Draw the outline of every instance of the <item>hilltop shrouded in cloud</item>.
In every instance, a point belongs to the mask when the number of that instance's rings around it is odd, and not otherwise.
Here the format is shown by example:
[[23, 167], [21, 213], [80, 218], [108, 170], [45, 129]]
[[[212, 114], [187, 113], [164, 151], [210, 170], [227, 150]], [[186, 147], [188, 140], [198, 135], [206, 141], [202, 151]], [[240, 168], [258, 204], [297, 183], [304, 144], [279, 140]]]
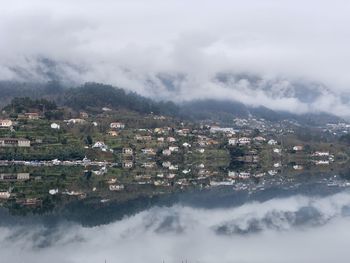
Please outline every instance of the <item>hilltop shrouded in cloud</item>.
[[[350, 116], [350, 106], [348, 98], [350, 79], [348, 72], [350, 58], [349, 5], [347, 1], [275, 1], [271, 0], [227, 1], [164, 1], [156, 0], [146, 1], [66, 1], [15, 0], [10, 2], [2, 0], [0, 32], [0, 80], [44, 81], [54, 78], [69, 82], [78, 83], [93, 81], [112, 84], [152, 97], [171, 99], [178, 101], [211, 98], [236, 100], [254, 106], [262, 105], [277, 110], [286, 110], [299, 113], [318, 111], [324, 111], [343, 116]], [[224, 81], [217, 76], [227, 75]]]

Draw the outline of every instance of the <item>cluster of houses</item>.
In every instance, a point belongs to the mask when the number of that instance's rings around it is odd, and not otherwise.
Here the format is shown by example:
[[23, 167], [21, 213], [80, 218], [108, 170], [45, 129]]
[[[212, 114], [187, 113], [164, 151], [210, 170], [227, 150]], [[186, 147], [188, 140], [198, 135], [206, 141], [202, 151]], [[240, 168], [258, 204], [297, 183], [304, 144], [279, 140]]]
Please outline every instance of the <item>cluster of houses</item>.
[[23, 138], [0, 138], [0, 147], [30, 147], [31, 145], [31, 141], [27, 139]]

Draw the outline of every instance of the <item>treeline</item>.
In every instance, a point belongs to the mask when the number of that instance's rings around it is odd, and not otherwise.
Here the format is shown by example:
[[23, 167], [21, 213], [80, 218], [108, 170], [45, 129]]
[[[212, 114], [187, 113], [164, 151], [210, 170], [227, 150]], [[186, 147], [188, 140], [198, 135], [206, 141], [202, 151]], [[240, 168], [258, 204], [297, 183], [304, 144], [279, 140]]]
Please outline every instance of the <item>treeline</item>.
[[0, 160], [12, 160], [27, 161], [31, 160], [44, 161], [49, 161], [54, 159], [65, 160], [80, 160], [84, 158], [85, 154], [84, 150], [79, 147], [72, 145], [73, 146], [57, 147], [53, 150], [52, 148], [48, 147], [46, 148], [42, 147], [38, 149], [28, 149], [8, 148], [4, 148], [0, 150]]
[[56, 110], [57, 106], [55, 102], [44, 99], [32, 99], [28, 97], [17, 97], [13, 99], [12, 99], [11, 103], [4, 107], [4, 110], [9, 112], [16, 113], [35, 112], [40, 111], [38, 112], [43, 112], [47, 110]]
[[179, 107], [172, 102], [157, 102], [151, 99], [139, 95], [133, 92], [127, 92], [123, 89], [107, 85], [96, 83], [87, 83], [82, 86], [65, 90], [63, 102], [65, 106], [68, 106], [76, 110], [87, 110], [90, 108], [96, 108], [109, 107], [115, 109], [125, 109], [142, 113], [147, 113], [161, 114], [173, 116], [177, 115], [179, 112]]
[[15, 97], [7, 106], [2, 109], [11, 115], [10, 116], [16, 117], [20, 114], [34, 112], [42, 114], [45, 118], [50, 120], [53, 119], [62, 119], [64, 115], [64, 111], [58, 108], [55, 102], [43, 98], [39, 99], [32, 99], [28, 97]]
[[78, 87], [69, 87], [61, 85], [59, 82], [53, 81], [43, 84], [12, 82], [3, 82], [0, 82], [0, 91], [2, 96], [0, 98], [0, 106], [5, 107], [4, 110], [15, 113], [19, 113], [28, 112], [34, 109], [42, 111], [47, 111], [47, 117], [51, 118], [53, 114], [52, 110], [56, 110], [57, 106], [66, 106], [78, 111], [82, 110], [99, 109], [103, 107], [108, 107], [114, 109], [123, 109], [147, 114], [151, 113], [172, 116], [179, 116], [180, 108], [175, 103], [168, 101], [156, 101], [139, 95], [133, 92], [128, 92], [123, 89], [109, 85], [97, 83], [87, 83]]

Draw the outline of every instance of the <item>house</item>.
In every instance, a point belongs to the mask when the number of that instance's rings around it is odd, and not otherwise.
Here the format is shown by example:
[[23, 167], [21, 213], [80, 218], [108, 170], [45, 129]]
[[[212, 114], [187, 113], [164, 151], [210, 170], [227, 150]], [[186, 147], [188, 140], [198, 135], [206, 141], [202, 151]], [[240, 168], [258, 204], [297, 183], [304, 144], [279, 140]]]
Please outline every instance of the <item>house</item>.
[[0, 147], [30, 147], [31, 143], [30, 140], [22, 138], [0, 138]]
[[96, 142], [95, 143], [92, 147], [93, 148], [107, 149], [107, 147], [104, 142], [98, 141]]
[[142, 167], [145, 168], [153, 168], [157, 165], [156, 164], [155, 162], [146, 162], [142, 164]]
[[79, 118], [86, 119], [89, 117], [88, 114], [88, 113], [81, 111], [83, 112], [80, 112], [79, 116], [81, 117]]
[[102, 111], [106, 112], [111, 111], [113, 110], [107, 107], [103, 107], [102, 110]]
[[166, 141], [167, 139], [167, 142], [173, 143], [171, 142], [176, 142], [176, 139], [173, 137], [167, 137]]
[[106, 133], [110, 136], [111, 136], [115, 137], [118, 136], [118, 132], [114, 131], [109, 131]]
[[293, 169], [296, 170], [303, 170], [303, 166], [299, 165], [293, 165]]
[[109, 185], [109, 190], [112, 191], [120, 191], [124, 190], [125, 186], [124, 188], [124, 185]]
[[190, 132], [191, 131], [187, 128], [182, 129], [178, 130], [177, 129], [176, 133], [181, 136], [187, 136]]
[[148, 135], [145, 136], [137, 135], [135, 136], [135, 140], [140, 141], [151, 141], [152, 139], [152, 137]]
[[40, 116], [39, 115], [38, 113], [26, 113], [24, 114], [27, 119], [32, 120], [38, 120]]
[[319, 160], [314, 162], [316, 163], [314, 164], [319, 165], [329, 165], [329, 161], [327, 160]]
[[169, 146], [169, 150], [172, 152], [178, 152], [179, 151], [179, 147], [177, 146]]
[[282, 152], [281, 149], [275, 148], [273, 150], [274, 153], [280, 154]]
[[6, 191], [0, 191], [0, 199], [9, 199], [11, 195], [10, 192]]
[[154, 131], [154, 133], [158, 134], [162, 134], [166, 132], [165, 131], [163, 128], [155, 128]]
[[11, 120], [7, 119], [1, 119], [0, 122], [0, 128], [8, 128], [12, 126], [13, 124], [13, 122]]
[[203, 148], [199, 148], [197, 151], [200, 153], [204, 153], [205, 151], [205, 149]]
[[330, 155], [329, 152], [322, 152], [316, 151], [313, 155], [313, 156], [324, 157], [328, 157]]
[[156, 153], [154, 149], [150, 148], [143, 148], [145, 149], [141, 149], [141, 151], [143, 154], [152, 155], [156, 155]]
[[254, 141], [260, 142], [264, 142], [267, 140], [265, 138], [261, 136], [256, 136], [258, 137], [254, 137]]
[[28, 173], [19, 173], [15, 174], [7, 173], [5, 174], [0, 174], [0, 181], [25, 181], [30, 179], [30, 174]]
[[213, 126], [210, 128], [210, 132], [213, 133], [224, 133], [234, 135], [236, 133], [234, 129], [232, 128], [222, 128], [218, 126]]
[[238, 139], [236, 138], [231, 138], [228, 140], [228, 144], [231, 145], [237, 145], [238, 141]]
[[192, 145], [186, 142], [181, 145], [186, 148], [190, 148], [191, 146]]
[[295, 151], [302, 151], [303, 150], [303, 146], [294, 146], [293, 149]]
[[133, 162], [131, 161], [125, 161], [122, 163], [122, 167], [126, 169], [129, 169], [133, 167]]
[[178, 170], [178, 165], [171, 165], [167, 168], [170, 170]]
[[53, 123], [49, 126], [53, 129], [58, 129], [56, 130], [60, 129], [60, 125], [56, 123]]
[[125, 128], [125, 124], [124, 124], [120, 122], [113, 122], [111, 123], [110, 124], [110, 128], [113, 129], [123, 129]]
[[171, 162], [167, 161], [165, 162], [163, 162], [162, 165], [164, 168], [169, 168], [171, 166]]
[[233, 178], [238, 178], [238, 176], [239, 174], [234, 171], [228, 171], [228, 177]]
[[242, 137], [238, 139], [238, 143], [241, 145], [246, 145], [251, 143], [251, 139], [247, 137]]
[[157, 138], [157, 141], [160, 142], [164, 142], [164, 137], [161, 137]]
[[167, 118], [164, 116], [158, 116], [157, 115], [153, 116], [153, 119], [156, 120], [164, 120]]
[[133, 149], [131, 148], [123, 148], [122, 150], [122, 154], [125, 155], [129, 156], [133, 155]]
[[166, 149], [162, 151], [162, 154], [165, 156], [170, 156], [172, 152], [168, 149]]
[[71, 119], [64, 121], [67, 122], [69, 124], [84, 124], [86, 121], [84, 119], [74, 118], [76, 119]]
[[206, 142], [206, 145], [210, 145], [208, 146], [213, 145], [217, 145], [220, 143], [216, 140], [210, 139]]
[[277, 141], [273, 139], [271, 139], [268, 141], [268, 145], [277, 145]]

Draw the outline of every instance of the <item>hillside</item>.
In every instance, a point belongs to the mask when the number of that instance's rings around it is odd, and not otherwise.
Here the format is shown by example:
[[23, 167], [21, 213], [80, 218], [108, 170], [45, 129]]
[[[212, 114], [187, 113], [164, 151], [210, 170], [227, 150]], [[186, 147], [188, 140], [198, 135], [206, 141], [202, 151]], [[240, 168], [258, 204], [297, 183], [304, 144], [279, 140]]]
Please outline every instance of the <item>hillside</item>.
[[9, 103], [14, 97], [29, 97], [33, 99], [39, 99], [43, 98], [54, 101], [60, 106], [67, 106], [75, 110], [84, 110], [86, 111], [100, 109], [103, 107], [108, 107], [116, 109], [123, 109], [147, 114], [152, 113], [173, 116], [185, 119], [196, 120], [212, 120], [230, 123], [232, 119], [237, 117], [244, 118], [250, 117], [261, 118], [271, 121], [280, 121], [285, 119], [294, 120], [303, 125], [317, 126], [331, 122], [338, 122], [343, 121], [341, 118], [327, 113], [311, 113], [299, 115], [283, 111], [274, 111], [265, 107], [252, 107], [236, 101], [228, 100], [199, 100], [178, 104], [168, 101], [158, 101], [148, 98], [139, 95], [114, 86], [97, 83], [89, 83], [76, 87], [69, 87], [61, 85], [59, 82], [53, 81], [46, 83], [20, 82], [2, 81], [0, 84], [0, 91], [2, 95], [0, 99], [0, 106], [3, 107]]

